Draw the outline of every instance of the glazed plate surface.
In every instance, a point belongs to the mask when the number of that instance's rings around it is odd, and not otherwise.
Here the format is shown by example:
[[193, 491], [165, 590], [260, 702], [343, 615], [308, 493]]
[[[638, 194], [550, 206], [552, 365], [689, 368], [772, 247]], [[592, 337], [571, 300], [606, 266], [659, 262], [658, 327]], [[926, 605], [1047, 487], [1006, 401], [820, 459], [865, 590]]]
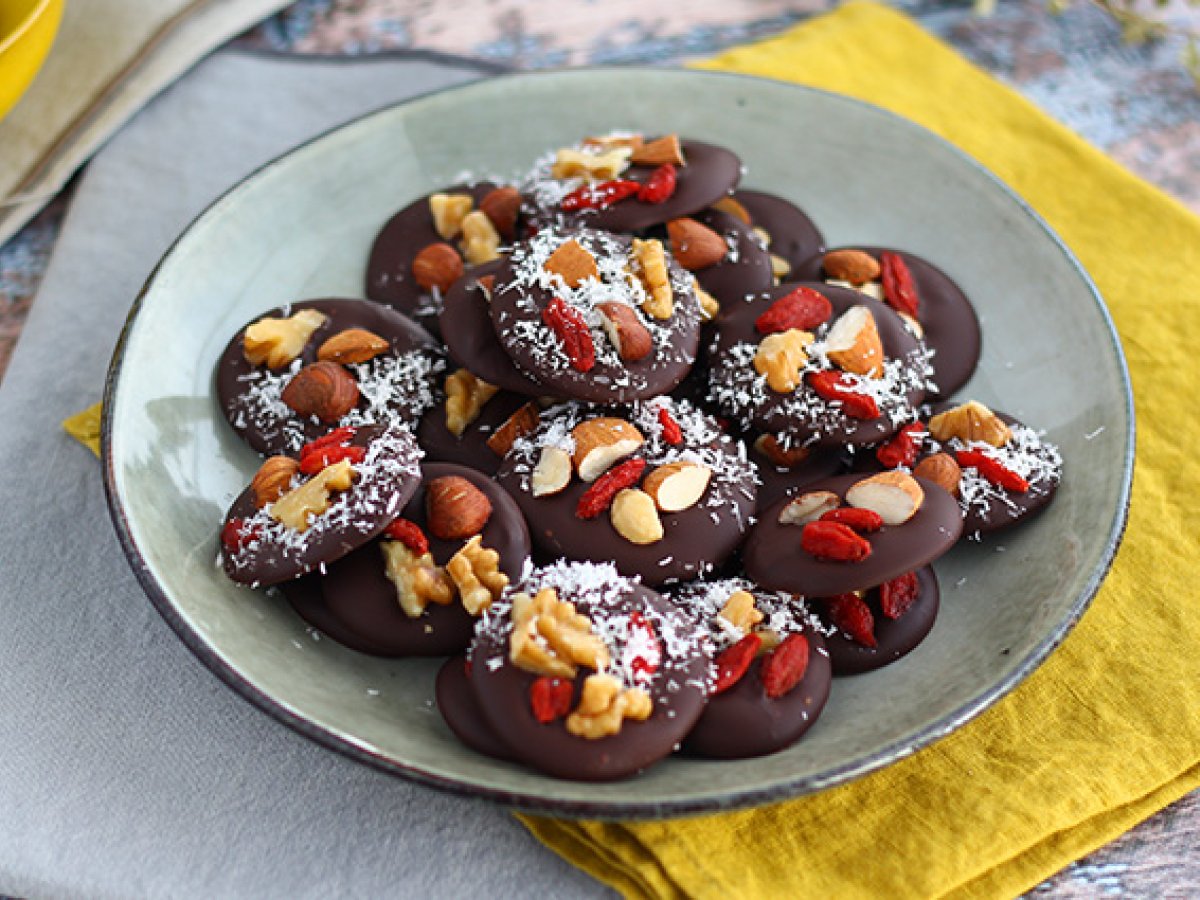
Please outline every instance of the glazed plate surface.
[[[422, 97], [348, 124], [276, 160], [231, 190], [196, 220], [167, 253], [135, 304], [109, 373], [104, 434], [105, 478], [116, 528], [133, 567], [150, 598], [191, 649], [235, 690], [303, 734], [351, 756], [421, 782], [534, 810], [586, 816], [657, 816], [744, 806], [822, 789], [891, 763], [955, 729], [1012, 689], [1054, 649], [1082, 613], [1111, 562], [1124, 523], [1132, 469], [1133, 417], [1128, 377], [1112, 323], [1089, 277], [1043, 222], [991, 175], [927, 130], [862, 102], [801, 87], [731, 75], [681, 71], [614, 69], [508, 76]], [[237, 327], [270, 307], [313, 296], [361, 296], [364, 267], [373, 236], [394, 211], [424, 193], [472, 175], [514, 177], [545, 151], [615, 128], [684, 135], [730, 146], [745, 163], [744, 185], [780, 194], [799, 204], [820, 226], [830, 244], [897, 245], [931, 259], [960, 283], [979, 310], [985, 340], [979, 371], [958, 397], [979, 399], [1044, 430], [1066, 459], [1065, 482], [1045, 515], [1017, 531], [959, 547], [936, 565], [944, 596], [941, 616], [927, 641], [908, 657], [879, 672], [836, 681], [824, 716], [798, 745], [772, 756], [737, 763], [670, 758], [634, 780], [602, 785], [558, 781], [476, 755], [455, 740], [432, 704], [436, 662], [367, 658], [313, 635], [277, 593], [237, 588], [214, 563], [222, 514], [257, 468], [258, 460], [227, 428], [213, 394], [214, 362]]]

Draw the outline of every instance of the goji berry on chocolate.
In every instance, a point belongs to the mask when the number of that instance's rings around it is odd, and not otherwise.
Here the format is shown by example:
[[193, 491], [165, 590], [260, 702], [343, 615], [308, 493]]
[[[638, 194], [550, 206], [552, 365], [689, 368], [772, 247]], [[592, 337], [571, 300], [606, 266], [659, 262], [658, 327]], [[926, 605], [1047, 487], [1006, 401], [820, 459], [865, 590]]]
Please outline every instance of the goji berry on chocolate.
[[401, 543], [417, 556], [422, 556], [429, 551], [429, 543], [427, 537], [419, 525], [412, 521], [404, 518], [397, 518], [384, 531], [385, 536]]
[[351, 426], [343, 426], [334, 429], [322, 436], [314, 439], [301, 447], [299, 454], [302, 457], [321, 448], [332, 446], [343, 446], [348, 444], [356, 434], [356, 429]]
[[564, 211], [578, 211], [588, 209], [604, 209], [639, 192], [642, 186], [638, 181], [616, 179], [593, 185], [586, 185], [566, 195], [559, 204]]
[[819, 521], [840, 523], [859, 533], [871, 533], [879, 530], [883, 525], [883, 520], [879, 513], [865, 508], [844, 507], [836, 509], [829, 510], [820, 517]]
[[899, 312], [905, 313], [915, 318], [918, 317], [919, 299], [915, 282], [909, 268], [900, 255], [886, 251], [880, 254], [880, 260], [884, 298], [887, 303]]
[[662, 652], [658, 637], [652, 624], [638, 609], [630, 614], [630, 625], [626, 643], [627, 649], [632, 651], [632, 658], [629, 664], [635, 678], [653, 675], [660, 667]]
[[540, 724], [549, 724], [567, 715], [570, 710], [573, 698], [574, 686], [570, 680], [542, 676], [535, 679], [530, 686], [530, 704], [534, 716]]
[[223, 547], [231, 553], [239, 551], [252, 541], [260, 537], [261, 529], [257, 526], [248, 524], [245, 519], [235, 517], [228, 520], [223, 527], [220, 538]]
[[351, 446], [323, 446], [302, 455], [300, 459], [299, 468], [300, 472], [307, 475], [315, 475], [328, 466], [344, 460], [348, 460], [353, 463], [362, 461], [366, 455], [366, 451], [364, 447], [349, 445]]
[[890, 469], [902, 466], [911, 467], [919, 455], [927, 430], [923, 423], [915, 422], [904, 427], [888, 441], [879, 446], [876, 451], [876, 457], [880, 464]]
[[867, 603], [853, 592], [825, 598], [826, 611], [831, 622], [858, 644], [870, 648], [878, 646], [874, 631], [874, 617]]
[[843, 411], [852, 418], [867, 420], [876, 418], [881, 414], [874, 398], [856, 391], [853, 385], [843, 373], [832, 370], [808, 373], [807, 378], [808, 384], [817, 395], [828, 401], [840, 403]]
[[674, 194], [676, 183], [676, 172], [674, 164], [666, 163], [656, 168], [647, 180], [641, 186], [637, 194], [637, 199], [641, 202], [656, 204], [664, 202]]
[[1027, 492], [1031, 486], [1026, 479], [982, 451], [972, 450], [956, 451], [955, 458], [962, 468], [975, 468], [984, 479], [1006, 490], [1021, 493]]
[[811, 331], [829, 319], [832, 314], [832, 306], [829, 300], [817, 291], [806, 287], [799, 287], [778, 299], [755, 320], [755, 328], [761, 335], [787, 331], [794, 328], [806, 331]]
[[570, 364], [577, 371], [585, 373], [591, 370], [595, 364], [595, 348], [589, 327], [579, 312], [558, 297], [554, 297], [542, 310], [542, 320], [559, 339]]
[[844, 562], [858, 562], [867, 558], [872, 552], [871, 545], [866, 539], [844, 524], [818, 520], [804, 525], [801, 535], [801, 549], [819, 559]]
[[797, 633], [789, 635], [772, 651], [763, 659], [760, 674], [768, 698], [777, 699], [784, 696], [796, 687], [803, 678], [808, 666], [809, 658], [809, 643], [805, 636]]
[[920, 590], [919, 580], [915, 572], [909, 572], [883, 583], [879, 587], [879, 594], [880, 610], [885, 617], [893, 620], [898, 619], [914, 605], [919, 596]]
[[720, 653], [715, 659], [716, 679], [712, 694], [717, 695], [733, 687], [746, 673], [761, 647], [762, 641], [758, 635], [749, 634]]
[[638, 483], [647, 466], [644, 458], [633, 457], [617, 465], [597, 478], [579, 499], [576, 510], [576, 517], [583, 519], [592, 519], [607, 511], [617, 493]]
[[683, 437], [681, 428], [666, 407], [661, 407], [658, 412], [658, 420], [662, 430], [662, 438], [664, 442], [670, 445], [680, 445], [683, 441]]

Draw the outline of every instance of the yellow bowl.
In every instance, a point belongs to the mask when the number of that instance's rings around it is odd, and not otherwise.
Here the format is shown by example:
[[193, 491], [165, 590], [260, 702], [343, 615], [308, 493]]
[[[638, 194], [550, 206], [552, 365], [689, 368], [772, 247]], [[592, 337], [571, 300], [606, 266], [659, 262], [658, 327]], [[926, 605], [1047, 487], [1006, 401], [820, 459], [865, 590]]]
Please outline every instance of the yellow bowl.
[[23, 94], [39, 70], [52, 44], [60, 22], [64, 0], [0, 0], [0, 119], [5, 115]]

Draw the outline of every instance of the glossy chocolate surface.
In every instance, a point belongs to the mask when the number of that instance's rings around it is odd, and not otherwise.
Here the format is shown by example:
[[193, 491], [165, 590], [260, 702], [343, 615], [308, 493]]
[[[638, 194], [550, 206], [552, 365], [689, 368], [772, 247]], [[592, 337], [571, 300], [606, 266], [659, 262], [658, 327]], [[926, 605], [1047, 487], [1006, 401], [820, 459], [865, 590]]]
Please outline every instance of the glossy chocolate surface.
[[467, 746], [479, 753], [496, 759], [511, 760], [515, 758], [512, 752], [500, 739], [488, 723], [480, 708], [468, 674], [469, 661], [462, 655], [455, 655], [446, 660], [439, 670], [435, 681], [435, 698], [438, 709], [450, 730]]
[[751, 217], [751, 226], [763, 228], [769, 235], [768, 251], [785, 259], [794, 268], [787, 278], [804, 278], [796, 272], [801, 263], [813, 255], [822, 252], [825, 245], [823, 236], [811, 219], [797, 206], [784, 198], [764, 192], [746, 189], [737, 189], [732, 197], [744, 207]]
[[527, 396], [501, 390], [487, 401], [475, 420], [467, 425], [461, 436], [456, 436], [446, 427], [446, 413], [444, 401], [433, 407], [423, 416], [417, 429], [417, 439], [428, 461], [453, 463], [469, 467], [493, 476], [499, 468], [502, 458], [487, 446], [487, 441], [504, 422], [518, 409], [531, 401]]

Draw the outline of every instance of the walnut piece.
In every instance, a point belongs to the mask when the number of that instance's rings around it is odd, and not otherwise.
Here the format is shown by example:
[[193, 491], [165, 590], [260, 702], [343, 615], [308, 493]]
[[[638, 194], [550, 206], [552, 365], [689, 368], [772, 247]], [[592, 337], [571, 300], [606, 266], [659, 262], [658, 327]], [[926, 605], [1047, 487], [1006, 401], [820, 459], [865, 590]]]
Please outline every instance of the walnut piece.
[[263, 317], [246, 328], [243, 335], [243, 345], [245, 357], [252, 365], [266, 364], [270, 369], [282, 368], [298, 357], [314, 332], [326, 321], [327, 317], [317, 310], [304, 309], [287, 318]]
[[311, 523], [310, 516], [319, 517], [329, 509], [332, 493], [348, 490], [352, 486], [355, 473], [349, 461], [344, 459], [324, 468], [310, 479], [282, 496], [269, 507], [269, 515], [289, 528], [302, 532], [307, 530]]
[[793, 328], [786, 331], [769, 335], [759, 344], [753, 362], [755, 370], [766, 378], [770, 389], [778, 393], [791, 393], [800, 385], [800, 373], [807, 359], [806, 347], [814, 340], [811, 333]]
[[435, 564], [431, 553], [417, 554], [401, 541], [382, 540], [380, 545], [385, 561], [385, 573], [396, 589], [398, 601], [404, 613], [411, 618], [420, 618], [430, 602], [446, 606], [454, 600], [454, 586], [446, 572]]
[[704, 290], [693, 275], [693, 288], [701, 310], [701, 315], [702, 321], [713, 321], [720, 311], [720, 304], [711, 294]]
[[563, 148], [557, 151], [556, 158], [551, 170], [552, 177], [559, 179], [582, 177], [588, 181], [604, 181], [614, 179], [628, 167], [633, 148], [626, 146], [614, 146], [602, 153], [589, 153], [570, 148]]
[[436, 230], [443, 240], [449, 241], [461, 232], [463, 219], [472, 211], [474, 204], [471, 194], [461, 193], [451, 194], [437, 193], [429, 197], [430, 212]]
[[1012, 438], [1011, 429], [988, 407], [977, 401], [972, 401], [947, 410], [931, 418], [928, 425], [930, 433], [939, 441], [945, 442], [957, 438], [965, 443], [982, 442], [998, 448], [1005, 446]]
[[649, 718], [653, 710], [653, 703], [648, 693], [640, 688], [623, 688], [619, 680], [612, 675], [599, 673], [588, 676], [584, 682], [578, 707], [567, 717], [566, 728], [572, 734], [590, 740], [603, 738], [619, 733], [625, 718], [642, 721]]
[[499, 258], [500, 236], [490, 218], [482, 211], [476, 210], [467, 214], [463, 219], [461, 225], [463, 239], [460, 244], [460, 248], [467, 263], [474, 266]]
[[737, 590], [732, 593], [718, 615], [743, 632], [748, 634], [754, 626], [762, 622], [764, 617], [763, 613], [756, 608], [755, 598], [750, 592], [743, 590]]
[[673, 292], [667, 267], [665, 251], [661, 241], [654, 239], [644, 241], [634, 237], [631, 248], [631, 254], [634, 265], [634, 275], [639, 280], [647, 295], [647, 299], [640, 306], [647, 315], [659, 320], [669, 319], [674, 311]]
[[481, 535], [476, 534], [447, 562], [445, 569], [457, 589], [464, 608], [473, 616], [479, 616], [497, 599], [509, 582], [509, 577], [499, 570], [500, 557], [497, 551], [483, 547]]
[[457, 437], [461, 437], [466, 427], [476, 420], [486, 403], [499, 391], [498, 387], [480, 379], [465, 369], [460, 369], [447, 376], [444, 385], [446, 395], [445, 408], [447, 429]]
[[517, 667], [534, 674], [573, 679], [580, 664], [598, 670], [608, 667], [610, 658], [608, 650], [602, 639], [592, 631], [592, 623], [587, 617], [576, 612], [574, 604], [560, 600], [554, 588], [544, 588], [532, 597], [523, 592], [513, 595], [512, 617], [513, 629], [510, 644], [510, 659]]

